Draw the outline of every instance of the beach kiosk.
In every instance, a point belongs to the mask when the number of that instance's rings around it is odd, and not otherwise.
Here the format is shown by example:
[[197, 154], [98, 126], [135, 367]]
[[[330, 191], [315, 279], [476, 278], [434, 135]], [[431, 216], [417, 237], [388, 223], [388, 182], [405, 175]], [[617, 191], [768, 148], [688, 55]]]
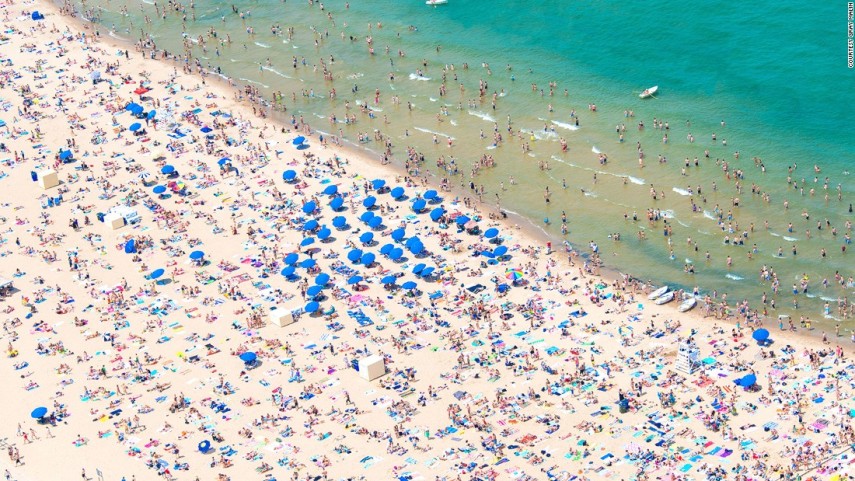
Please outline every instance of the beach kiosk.
[[276, 309], [270, 311], [269, 318], [270, 323], [280, 327], [284, 327], [293, 323], [294, 322], [293, 313], [288, 309]]
[[386, 369], [384, 360], [381, 356], [373, 355], [360, 359], [358, 362], [358, 370], [359, 376], [368, 381], [372, 381], [386, 374]]
[[122, 228], [125, 224], [125, 220], [124, 217], [117, 213], [108, 213], [104, 218], [105, 223], [110, 229], [115, 230]]
[[14, 291], [13, 281], [4, 277], [0, 276], [0, 297], [4, 297], [9, 295]]
[[59, 179], [58, 175], [56, 171], [52, 169], [38, 171], [37, 176], [37, 181], [41, 188], [45, 190], [55, 187], [59, 185]]

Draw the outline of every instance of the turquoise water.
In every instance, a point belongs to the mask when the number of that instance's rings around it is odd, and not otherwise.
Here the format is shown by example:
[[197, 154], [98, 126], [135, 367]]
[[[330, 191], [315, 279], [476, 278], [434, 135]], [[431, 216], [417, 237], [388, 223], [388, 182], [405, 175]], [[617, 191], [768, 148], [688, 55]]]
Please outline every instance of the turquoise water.
[[[748, 5], [709, 1], [680, 5], [669, 2], [561, 2], [542, 4], [507, 0], [484, 3], [453, 0], [446, 6], [428, 7], [421, 0], [353, 2], [324, 2], [324, 11], [306, 2], [199, 2], [184, 31], [177, 13], [157, 20], [153, 4], [115, 1], [87, 3], [101, 7], [101, 22], [123, 38], [138, 37], [144, 14], [155, 19], [146, 29], [162, 48], [180, 52], [182, 30], [194, 38], [214, 27], [218, 33], [205, 52], [197, 45], [193, 51], [207, 67], [221, 67], [226, 75], [252, 82], [268, 95], [282, 90], [289, 114], [302, 115], [319, 130], [343, 133], [349, 141], [378, 128], [392, 137], [399, 164], [406, 146], [414, 146], [428, 158], [424, 168], [438, 180], [446, 175], [434, 167], [438, 156], [454, 157], [465, 174], [454, 183], [469, 183], [469, 166], [484, 153], [495, 156], [498, 166], [481, 172], [473, 181], [485, 188], [484, 202], [494, 203], [498, 192], [502, 207], [524, 215], [536, 226], [559, 238], [561, 210], [568, 214], [569, 241], [585, 252], [590, 240], [597, 242], [608, 266], [637, 276], [729, 295], [728, 300], [747, 299], [757, 306], [762, 292], [771, 293], [771, 285], [758, 279], [761, 266], [771, 266], [780, 278], [779, 311], [792, 310], [791, 285], [806, 275], [811, 279], [809, 295], [795, 298], [806, 315], [821, 317], [823, 298], [832, 302], [854, 290], [834, 283], [835, 270], [847, 278], [855, 265], [841, 249], [855, 186], [847, 172], [855, 157], [855, 137], [848, 132], [855, 100], [855, 73], [846, 67], [846, 4], [759, 1]], [[730, 238], [755, 225], [744, 246], [725, 245], [714, 211], [716, 204], [740, 224]], [[635, 210], [643, 220], [646, 208], [664, 210], [674, 231], [670, 247], [661, 227], [623, 221]], [[499, 97], [494, 111], [489, 97], [469, 108], [482, 78]], [[355, 125], [329, 125], [329, 115], [343, 116], [348, 99], [359, 120]], [[355, 110], [354, 100], [372, 104], [374, 88], [382, 90], [373, 120]], [[745, 172], [740, 194], [715, 158]], [[332, 57], [333, 84], [311, 67]], [[791, 176], [805, 187], [805, 196], [787, 186], [788, 165], [799, 165]], [[295, 28], [293, 40], [270, 34], [272, 24]], [[669, 143], [660, 142], [665, 131], [653, 129], [653, 118], [669, 121]], [[509, 140], [506, 129], [508, 115], [525, 136]], [[640, 100], [637, 93], [655, 84], [660, 88], [656, 99]], [[491, 149], [494, 120], [506, 139], [500, 147]], [[691, 197], [699, 207], [694, 213], [686, 190], [700, 186], [704, 195]], [[700, 157], [700, 165], [681, 173], [685, 157]], [[644, 169], [639, 167], [635, 142], [641, 142], [646, 157]], [[625, 141], [619, 144], [615, 126], [626, 123]], [[753, 183], [771, 198], [768, 202], [750, 192]], [[438, 95], [444, 66], [449, 93]], [[649, 183], [667, 196], [652, 201]], [[232, 3], [248, 15], [244, 21], [231, 12]], [[375, 53], [369, 56], [365, 36], [373, 36]], [[599, 165], [595, 151], [608, 154], [608, 164]], [[761, 157], [766, 173], [755, 167], [752, 157]], [[562, 154], [558, 140], [564, 137], [570, 150]], [[695, 275], [683, 272], [687, 261], [695, 265]], [[544, 188], [552, 191], [551, 203], [542, 201]], [[234, 42], [214, 47], [228, 33]], [[334, 86], [339, 99], [329, 100], [326, 94]], [[581, 126], [572, 131], [574, 108]], [[610, 233], [621, 233], [621, 243], [609, 240]], [[557, 82], [554, 96], [549, 97], [549, 81]], [[364, 147], [378, 153], [380, 146], [368, 142]], [[635, 118], [624, 118], [626, 108], [635, 111]], [[647, 240], [638, 240], [637, 231], [646, 230]], [[454, 147], [446, 147], [446, 135], [454, 138]], [[739, 208], [730, 206], [733, 196], [741, 200]], [[530, 143], [531, 151], [523, 154], [522, 142]], [[657, 163], [657, 155], [667, 156], [668, 163]], [[819, 285], [824, 277], [831, 282], [827, 289]], [[822, 170], [815, 182], [814, 164]], [[117, 14], [126, 5], [129, 17]], [[839, 232], [833, 236], [825, 220]], [[699, 243], [697, 252], [686, 240]]]

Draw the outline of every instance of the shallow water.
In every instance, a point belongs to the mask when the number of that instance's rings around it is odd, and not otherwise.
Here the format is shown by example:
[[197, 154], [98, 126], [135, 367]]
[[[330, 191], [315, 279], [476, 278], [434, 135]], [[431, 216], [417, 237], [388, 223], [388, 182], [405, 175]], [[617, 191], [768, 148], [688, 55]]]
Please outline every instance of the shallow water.
[[[207, 40], [207, 53], [196, 43], [193, 54], [206, 58], [205, 65], [271, 93], [283, 91], [290, 114], [303, 115], [315, 128], [355, 140], [358, 134], [380, 129], [392, 136], [400, 163], [405, 146], [414, 146], [428, 158], [424, 167], [439, 179], [445, 175], [434, 167], [438, 156], [453, 157], [464, 175], [457, 183], [469, 185], [469, 166], [485, 153], [495, 156], [497, 167], [480, 173], [473, 181], [485, 187], [484, 201], [494, 203], [499, 193], [502, 207], [524, 216], [559, 237], [562, 210], [568, 217], [568, 240], [585, 252], [590, 241], [597, 242], [607, 265], [642, 278], [727, 294], [729, 300], [749, 299], [754, 305], [771, 286], [758, 280], [762, 265], [772, 266], [780, 277], [779, 311], [792, 307], [791, 284], [808, 274], [813, 297], [798, 296], [804, 314], [820, 317], [824, 300], [852, 294], [853, 288], [821, 287], [819, 282], [838, 271], [848, 278], [855, 263], [840, 253], [855, 187], [847, 171], [855, 156], [855, 141], [842, 127], [851, 121], [850, 107], [855, 104], [855, 74], [846, 67], [844, 9], [835, 4], [787, 5], [766, 1], [724, 7], [709, 0], [678, 9], [663, 1], [623, 4], [577, 2], [533, 8], [531, 3], [504, 0], [486, 9], [476, 2], [454, 1], [437, 9], [413, 2], [369, 2], [325, 2], [324, 9], [302, 2], [235, 2], [240, 11], [250, 12], [244, 21], [231, 11], [232, 2], [200, 2], [185, 29], [176, 13], [145, 28], [163, 49], [181, 51], [181, 31], [195, 39], [214, 27], [218, 38]], [[87, 6], [103, 5], [101, 21], [119, 37], [138, 37], [144, 16], [156, 17], [154, 4], [88, 1]], [[670, 249], [661, 223], [624, 221], [624, 215], [645, 220], [648, 207], [662, 210], [673, 230]], [[745, 170], [740, 195], [715, 159], [727, 161], [731, 170]], [[354, 125], [329, 125], [330, 116], [344, 117], [346, 100], [360, 120]], [[498, 95], [495, 111], [488, 96], [477, 102], [479, 79]], [[805, 186], [805, 194], [787, 187], [787, 166], [798, 164], [792, 178]], [[296, 28], [293, 39], [269, 33], [273, 24]], [[669, 121], [669, 143], [662, 144], [663, 130], [653, 129], [653, 118]], [[661, 87], [656, 99], [640, 100], [637, 93], [653, 84]], [[336, 77], [334, 84], [325, 83], [318, 65], [323, 58]], [[724, 237], [737, 238], [755, 224], [743, 246], [726, 245]], [[506, 129], [509, 116], [522, 138], [509, 139]], [[644, 169], [639, 167], [635, 144], [640, 141], [646, 156]], [[750, 192], [753, 183], [772, 198], [769, 204]], [[374, 120], [358, 113], [357, 103], [375, 109]], [[494, 127], [506, 138], [497, 148], [492, 145]], [[619, 143], [615, 127], [626, 123], [625, 142]], [[365, 36], [372, 35], [376, 54], [369, 56]], [[767, 172], [755, 167], [751, 157], [761, 157]], [[725, 220], [725, 231], [717, 223], [716, 204]], [[727, 232], [727, 211], [732, 211], [733, 234]], [[449, 91], [442, 97], [439, 91], [444, 73]], [[558, 139], [567, 139], [569, 151], [562, 154]], [[695, 264], [695, 275], [683, 272], [688, 262]], [[549, 187], [552, 202], [545, 204], [542, 192]], [[374, 88], [381, 89], [380, 104], [374, 104]], [[691, 159], [685, 176], [680, 172], [685, 158]], [[611, 233], [621, 233], [621, 242], [608, 240]], [[549, 81], [558, 84], [553, 96], [549, 96]], [[598, 162], [600, 152], [609, 156], [606, 165]], [[337, 90], [337, 100], [327, 98], [331, 87]], [[229, 34], [233, 43], [215, 46]], [[635, 111], [634, 119], [623, 116], [626, 108]], [[726, 257], [733, 257], [734, 267], [727, 269]], [[824, 201], [826, 175], [830, 200]], [[658, 200], [650, 198], [651, 185], [656, 189]], [[825, 220], [839, 231], [834, 237]], [[838, 184], [844, 201], [836, 201]], [[580, 126], [570, 115], [575, 108]], [[118, 14], [124, 4], [129, 16]], [[596, 103], [596, 114], [586, 107]]]

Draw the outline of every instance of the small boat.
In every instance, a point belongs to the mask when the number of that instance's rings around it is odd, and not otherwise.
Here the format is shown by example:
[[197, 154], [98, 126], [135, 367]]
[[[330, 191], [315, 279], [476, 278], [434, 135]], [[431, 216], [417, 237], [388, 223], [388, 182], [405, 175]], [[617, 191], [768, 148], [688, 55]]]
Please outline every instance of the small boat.
[[645, 90], [641, 93], [639, 95], [640, 98], [644, 99], [652, 97], [658, 90], [658, 86], [654, 86]]
[[660, 297], [670, 290], [668, 286], [663, 286], [658, 289], [650, 293], [648, 297], [649, 300], [654, 300]]
[[674, 299], [675, 295], [673, 291], [668, 291], [654, 300], [655, 305], [662, 305], [670, 302]]
[[697, 304], [697, 299], [694, 297], [688, 297], [679, 305], [678, 310], [680, 312], [686, 312], [694, 308]]
[[428, 0], [424, 3], [427, 5], [437, 6], [438, 5], [444, 5], [448, 3], [448, 0]]

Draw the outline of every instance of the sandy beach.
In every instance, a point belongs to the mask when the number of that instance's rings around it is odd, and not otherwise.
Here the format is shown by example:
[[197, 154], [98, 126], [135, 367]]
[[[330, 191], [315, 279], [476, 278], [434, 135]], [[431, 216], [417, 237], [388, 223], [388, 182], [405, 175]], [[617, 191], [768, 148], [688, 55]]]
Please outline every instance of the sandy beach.
[[8, 454], [1, 459], [7, 479], [204, 480], [368, 479], [433, 480], [850, 479], [855, 408], [851, 339], [828, 332], [824, 338], [795, 335], [786, 323], [765, 326], [701, 316], [701, 307], [683, 313], [649, 299], [656, 286], [597, 276], [595, 264], [561, 246], [550, 246], [497, 215], [474, 211], [451, 192], [407, 176], [357, 151], [337, 146], [302, 122], [286, 125], [260, 117], [253, 107], [238, 102], [229, 87], [182, 71], [177, 63], [155, 60], [96, 37], [45, 2], [6, 2], [0, 39], [0, 202], [2, 206], [0, 281], [6, 350], [2, 365], [0, 437]]

